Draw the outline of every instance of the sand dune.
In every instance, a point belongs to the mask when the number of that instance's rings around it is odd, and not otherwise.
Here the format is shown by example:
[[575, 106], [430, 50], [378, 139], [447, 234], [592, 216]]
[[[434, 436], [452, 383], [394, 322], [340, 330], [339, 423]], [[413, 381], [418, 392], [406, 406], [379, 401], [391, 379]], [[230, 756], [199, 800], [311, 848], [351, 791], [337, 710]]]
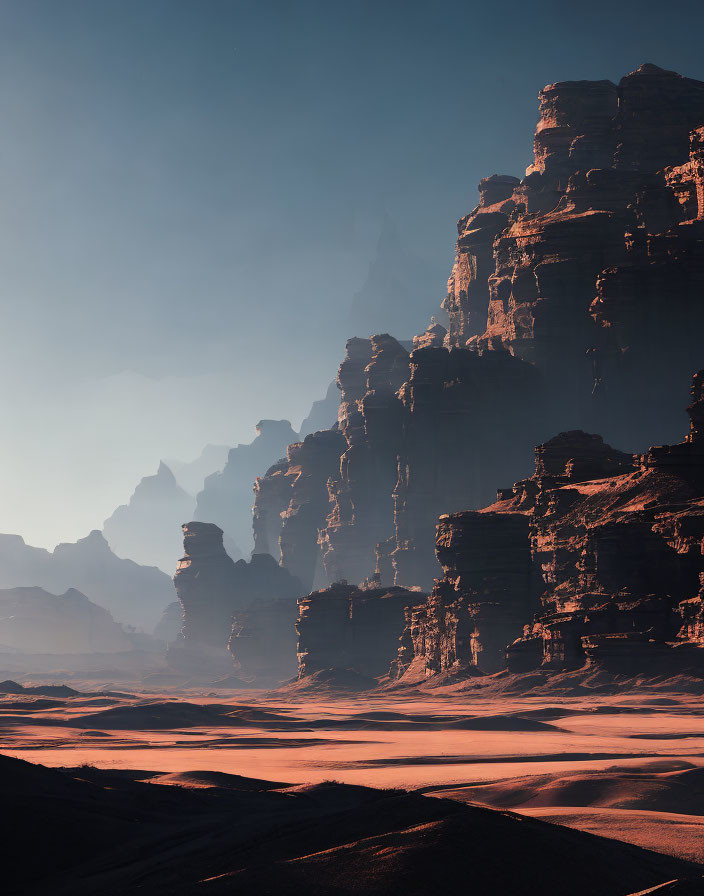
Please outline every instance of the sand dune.
[[[148, 891], [152, 896], [183, 896], [197, 892], [238, 894], [357, 893], [417, 896], [435, 891], [439, 882], [451, 890], [470, 887], [476, 896], [533, 892], [569, 892], [575, 896], [616, 896], [698, 874], [699, 866], [541, 821], [414, 794], [333, 783], [276, 789], [264, 782], [194, 771], [154, 784], [137, 779], [140, 773], [120, 775], [94, 769], [57, 771], [0, 756], [0, 785], [4, 793], [3, 830], [5, 893], [32, 896], [51, 890], [57, 896], [114, 896]], [[40, 848], [43, 862], [35, 861]]]
[[[28, 693], [45, 689], [41, 682], [0, 695], [0, 723], [6, 752], [54, 766], [72, 766], [66, 776], [84, 789], [70, 797], [97, 819], [81, 859], [80, 888], [74, 880], [64, 893], [130, 892], [131, 880], [120, 880], [116, 891], [103, 861], [100, 843], [125, 839], [129, 853], [133, 835], [122, 823], [134, 815], [133, 801], [139, 795], [142, 833], [151, 832], [146, 862], [131, 870], [152, 879], [158, 864], [174, 866], [173, 888], [164, 892], [180, 893], [180, 847], [193, 839], [193, 873], [210, 879], [197, 885], [197, 892], [239, 892], [231, 888], [249, 881], [249, 892], [266, 892], [263, 873], [246, 863], [238, 867], [230, 862], [243, 846], [237, 838], [265, 830], [275, 816], [278, 830], [291, 824], [300, 832], [326, 816], [337, 833], [328, 840], [291, 833], [290, 853], [273, 855], [265, 885], [281, 896], [323, 880], [327, 890], [347, 892], [336, 868], [382, 892], [391, 885], [376, 855], [396, 869], [409, 894], [428, 848], [457, 875], [457, 890], [476, 884], [465, 859], [454, 869], [446, 853], [465, 817], [451, 815], [448, 806], [487, 806], [490, 818], [516, 819], [493, 811], [510, 809], [525, 819], [521, 831], [533, 830], [539, 819], [560, 825], [564, 837], [586, 831], [688, 860], [704, 861], [704, 710], [698, 695], [626, 692], [581, 697], [502, 695], [488, 697], [473, 693], [335, 691], [324, 676], [325, 688], [269, 693], [223, 689], [203, 695], [194, 689], [172, 694], [131, 694], [101, 689], [96, 680], [84, 692], [71, 687], [62, 697]], [[369, 803], [369, 786], [397, 789], [411, 812], [374, 828], [382, 802]], [[629, 878], [621, 889], [605, 890], [593, 881], [593, 891], [627, 895], [650, 886], [650, 880]], [[67, 821], [74, 842], [83, 842], [79, 824]], [[568, 874], [555, 857], [554, 893], [561, 896], [556, 873]], [[58, 868], [73, 847], [58, 836], [65, 849], [57, 854]], [[678, 868], [651, 884], [684, 877]], [[462, 836], [477, 839], [475, 819]], [[46, 806], [58, 827], [53, 795]], [[347, 813], [356, 813], [356, 827], [347, 827]], [[50, 795], [57, 779], [40, 784]], [[344, 784], [335, 787], [322, 782], [333, 777]], [[371, 867], [377, 884], [363, 877]], [[555, 827], [539, 828], [542, 839]], [[398, 789], [422, 791], [405, 796]]]

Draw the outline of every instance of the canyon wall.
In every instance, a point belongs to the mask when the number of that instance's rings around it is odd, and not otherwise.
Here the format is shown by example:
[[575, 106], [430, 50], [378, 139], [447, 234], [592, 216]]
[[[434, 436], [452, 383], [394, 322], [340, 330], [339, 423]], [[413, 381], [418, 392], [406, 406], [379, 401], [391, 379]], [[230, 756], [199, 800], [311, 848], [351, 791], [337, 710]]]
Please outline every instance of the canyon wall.
[[362, 675], [372, 678], [386, 675], [395, 663], [407, 608], [425, 600], [428, 595], [396, 587], [383, 588], [370, 584], [360, 587], [336, 582], [332, 587], [315, 592], [300, 600], [296, 628], [298, 635], [298, 663], [299, 677], [304, 677], [325, 669], [350, 669]]
[[250, 561], [233, 561], [224, 549], [222, 529], [213, 524], [193, 521], [183, 525], [183, 558], [179, 561], [174, 583], [182, 611], [182, 625], [178, 638], [168, 646], [167, 659], [173, 669], [196, 674], [232, 674], [234, 670], [248, 678], [265, 675], [276, 679], [280, 669], [282, 678], [295, 672], [296, 639], [293, 627], [297, 599], [303, 590], [299, 581], [267, 554], [253, 554]]
[[[532, 447], [560, 431], [590, 430], [631, 452], [678, 438], [690, 374], [701, 365], [700, 335], [704, 328], [704, 186], [704, 84], [646, 64], [616, 84], [606, 81], [562, 82], [540, 91], [540, 116], [535, 135], [533, 160], [523, 179], [495, 174], [479, 183], [480, 204], [459, 222], [456, 256], [444, 305], [449, 321], [447, 331], [435, 322], [413, 341], [412, 352], [388, 335], [350, 340], [338, 379], [342, 394], [338, 427], [344, 441], [338, 470], [327, 469], [329, 506], [305, 532], [318, 528], [327, 581], [362, 581], [374, 568], [384, 583], [429, 588], [440, 571], [432, 548], [438, 515], [482, 507], [497, 484], [529, 475]], [[269, 550], [283, 512], [292, 531], [298, 510], [279, 495], [262, 516], [277, 523], [268, 529]], [[260, 482], [258, 504], [277, 490], [270, 480], [294, 466], [288, 460]], [[310, 548], [298, 534], [287, 542], [285, 566]]]
[[437, 530], [437, 554], [444, 571], [429, 600], [409, 613], [397, 673], [411, 679], [462, 668], [492, 672], [506, 667], [519, 673], [535, 668], [562, 670], [589, 664], [615, 672], [655, 674], [702, 666], [704, 640], [702, 626], [704, 507], [704, 370], [693, 379], [690, 432], [683, 443], [652, 448], [641, 456], [612, 449], [601, 437], [580, 431], [564, 432], [535, 449], [535, 474], [498, 493], [498, 501], [483, 510], [441, 517]]

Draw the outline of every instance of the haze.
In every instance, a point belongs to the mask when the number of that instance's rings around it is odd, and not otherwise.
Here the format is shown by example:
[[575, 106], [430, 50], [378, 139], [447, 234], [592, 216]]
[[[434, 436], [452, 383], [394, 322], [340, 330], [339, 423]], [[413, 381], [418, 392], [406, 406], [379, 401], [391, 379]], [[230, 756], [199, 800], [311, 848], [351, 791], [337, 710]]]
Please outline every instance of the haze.
[[491, 171], [520, 174], [530, 151], [537, 90], [548, 81], [619, 76], [646, 61], [704, 79], [699, 33], [684, 24], [699, 3], [678, 3], [656, 12], [640, 3], [590, 3], [588, 13], [572, 11], [563, 3], [505, 4], [499, 18], [494, 5], [465, 3], [183, 2], [176, 0], [26, 0], [0, 3], [0, 294], [4, 310], [0, 341], [4, 423], [0, 475], [0, 529], [46, 547], [83, 536], [127, 499], [140, 478], [156, 471], [160, 457], [194, 458], [205, 444], [250, 441], [258, 418], [287, 416], [296, 428], [314, 400], [324, 395], [350, 334], [349, 316], [354, 294], [363, 286], [385, 220], [392, 223], [400, 245], [428, 272], [427, 308], [410, 310], [406, 326], [422, 328], [443, 298], [455, 220], [473, 208], [477, 180]]

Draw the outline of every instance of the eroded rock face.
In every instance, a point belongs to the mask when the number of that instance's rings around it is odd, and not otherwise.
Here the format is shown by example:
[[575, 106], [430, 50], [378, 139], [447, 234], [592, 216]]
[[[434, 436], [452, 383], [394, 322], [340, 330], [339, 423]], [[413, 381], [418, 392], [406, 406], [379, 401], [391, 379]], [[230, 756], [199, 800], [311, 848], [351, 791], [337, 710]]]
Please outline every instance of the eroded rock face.
[[198, 494], [195, 515], [196, 520], [214, 523], [224, 529], [226, 546], [248, 557], [252, 549], [252, 488], [256, 477], [263, 475], [272, 464], [285, 455], [287, 446], [299, 439], [288, 420], [260, 420], [256, 427], [257, 436], [250, 444], [241, 444], [230, 450], [227, 463], [221, 472], [214, 473], [206, 478], [203, 490]]
[[176, 642], [169, 647], [168, 658], [172, 667], [197, 672], [231, 673], [234, 663], [239, 674], [247, 678], [258, 677], [277, 681], [290, 675], [295, 667], [296, 638], [293, 626], [297, 599], [303, 591], [300, 582], [268, 554], [253, 554], [251, 560], [233, 562], [224, 549], [222, 531], [217, 525], [195, 521], [184, 525], [184, 556], [179, 562], [174, 582], [182, 610], [182, 627]]
[[424, 600], [428, 595], [401, 588], [359, 587], [337, 582], [328, 588], [313, 593], [299, 601], [299, 611], [297, 620], [299, 677], [304, 677], [327, 668], [351, 669], [360, 674], [372, 678], [387, 674], [391, 665], [395, 663], [404, 623], [406, 609]]
[[223, 530], [214, 524], [193, 521], [183, 525], [183, 558], [179, 561], [174, 578], [174, 585], [183, 610], [180, 640], [187, 645], [200, 645], [218, 648], [226, 648], [232, 626], [232, 618], [234, 611], [241, 602], [236, 588], [237, 578], [235, 563], [226, 552], [223, 543]]
[[397, 673], [423, 677], [433, 673], [471, 666], [486, 672], [497, 671], [505, 666], [506, 646], [522, 632], [524, 622], [534, 608], [534, 597], [528, 519], [521, 513], [489, 514], [469, 511], [442, 516], [437, 527], [436, 550], [444, 575], [437, 581], [427, 602], [410, 611], [397, 666]]
[[398, 478], [398, 456], [402, 439], [403, 407], [398, 391], [409, 376], [409, 352], [396, 340], [386, 333], [364, 341], [352, 340], [348, 343], [348, 359], [341, 365], [339, 380], [342, 391], [339, 425], [346, 444], [337, 473], [329, 484], [330, 511], [319, 539], [329, 581], [347, 580], [362, 581], [373, 571], [376, 561], [376, 545], [393, 535], [393, 490]]
[[324, 527], [329, 508], [328, 480], [338, 473], [345, 439], [337, 429], [313, 432], [302, 441], [288, 445], [286, 458], [273, 466], [255, 482], [255, 500], [253, 512], [255, 551], [271, 553], [280, 557], [282, 565], [299, 579], [306, 591], [310, 590], [322, 573], [322, 559], [318, 539], [320, 529]]
[[[411, 678], [464, 667], [496, 672], [507, 665], [515, 673], [537, 668], [560, 670], [579, 667], [587, 662], [618, 673], [676, 672], [687, 666], [700, 666], [704, 641], [704, 559], [701, 554], [704, 531], [704, 373], [699, 372], [693, 381], [689, 436], [679, 444], [651, 448], [643, 455], [631, 455], [612, 448], [598, 436], [579, 431], [564, 432], [535, 449], [535, 474], [498, 493], [498, 501], [479, 512], [467, 512], [440, 517], [435, 547], [444, 572], [426, 603], [409, 612], [398, 663], [398, 673]], [[522, 628], [514, 641], [506, 636]], [[526, 620], [538, 606], [532, 622]]]
[[[510, 670], [522, 671], [539, 666], [558, 670], [577, 667], [587, 662], [618, 672], [679, 671], [685, 663], [698, 664], [696, 648], [701, 645], [701, 604], [700, 582], [704, 569], [701, 546], [704, 535], [704, 447], [701, 441], [701, 374], [694, 380], [690, 435], [680, 444], [655, 448], [635, 457], [612, 449], [598, 437], [579, 432], [564, 433], [536, 449], [536, 473], [499, 494], [499, 501], [474, 516], [490, 528], [502, 519], [524, 515], [530, 543], [530, 588], [543, 607], [507, 651]], [[416, 657], [430, 655], [421, 638], [439, 612], [429, 604], [414, 641], [418, 645], [412, 662], [421, 663]], [[460, 542], [446, 544], [450, 572], [456, 567], [455, 551], [462, 554]], [[517, 547], [507, 551], [505, 561], [511, 566], [522, 555]], [[442, 610], [449, 606], [446, 580], [440, 593]], [[464, 663], [477, 664], [471, 651], [464, 650]], [[500, 596], [503, 590], [494, 586], [489, 593]], [[436, 672], [436, 667], [426, 661], [424, 669]]]
[[[444, 306], [450, 320], [447, 330], [435, 323], [413, 340], [412, 354], [389, 336], [350, 340], [338, 379], [342, 394], [338, 426], [345, 443], [338, 472], [330, 472], [328, 512], [318, 536], [328, 580], [363, 581], [374, 567], [384, 583], [429, 588], [440, 572], [433, 549], [437, 516], [484, 507], [495, 484], [529, 476], [532, 447], [558, 432], [597, 432], [629, 452], [676, 441], [681, 432], [681, 412], [691, 371], [700, 367], [700, 336], [704, 327], [704, 84], [647, 64], [615, 84], [608, 81], [563, 82], [541, 90], [533, 160], [522, 180], [498, 174], [481, 181], [479, 206], [459, 222], [457, 251]], [[265, 525], [283, 513], [294, 531], [296, 512], [274, 479], [287, 476], [284, 466], [262, 481], [258, 502]], [[305, 542], [297, 533], [283, 562], [290, 568]], [[584, 446], [576, 464], [607, 463]], [[573, 477], [590, 476], [588, 469], [570, 471]]]

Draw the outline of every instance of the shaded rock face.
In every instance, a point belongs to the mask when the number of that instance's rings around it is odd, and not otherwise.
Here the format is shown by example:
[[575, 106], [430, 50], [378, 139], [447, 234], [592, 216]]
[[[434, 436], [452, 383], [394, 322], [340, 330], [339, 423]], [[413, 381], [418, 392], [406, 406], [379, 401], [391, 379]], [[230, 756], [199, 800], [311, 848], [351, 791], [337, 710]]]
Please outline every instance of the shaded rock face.
[[401, 588], [357, 587], [342, 583], [336, 583], [328, 588], [315, 592], [300, 600], [296, 630], [298, 634], [298, 671], [301, 678], [329, 668], [350, 669], [371, 679], [387, 674], [391, 665], [395, 664], [407, 608], [425, 600], [426, 594]]
[[528, 520], [521, 512], [495, 515], [469, 511], [442, 516], [437, 527], [436, 550], [444, 575], [436, 582], [428, 601], [408, 612], [396, 669], [398, 675], [406, 674], [423, 677], [435, 673], [471, 666], [486, 672], [494, 672], [505, 667], [506, 645], [522, 633], [523, 625], [535, 607]]
[[347, 356], [341, 365], [338, 380], [342, 393], [339, 427], [344, 440], [344, 448], [338, 469], [329, 484], [330, 509], [325, 528], [321, 531], [319, 540], [329, 582], [344, 579], [360, 581], [368, 576], [376, 565], [376, 545], [393, 535], [393, 491], [398, 478], [398, 457], [403, 433], [403, 405], [398, 393], [410, 372], [410, 353], [396, 340], [386, 333], [367, 340], [349, 340], [347, 347]]
[[37, 587], [22, 587], [0, 590], [0, 652], [54, 654], [114, 653], [132, 650], [132, 645], [122, 628], [105, 609], [97, 605], [76, 589], [70, 589], [58, 596]]
[[618, 83], [581, 81], [552, 84], [540, 92], [540, 119], [535, 133], [534, 160], [520, 184], [504, 177], [482, 181], [480, 206], [459, 223], [457, 254], [445, 305], [450, 318], [447, 345], [474, 347], [482, 353], [501, 347], [540, 368], [547, 388], [551, 428], [597, 428], [607, 439], [630, 445], [678, 437], [679, 412], [691, 370], [699, 365], [697, 338], [704, 320], [700, 296], [704, 274], [701, 208], [701, 127], [704, 120], [704, 84], [646, 64]]
[[23, 586], [38, 586], [53, 593], [61, 593], [74, 587], [89, 597], [91, 601], [106, 609], [118, 622], [141, 628], [150, 633], [159, 620], [164, 609], [173, 599], [173, 588], [170, 578], [158, 568], [141, 566], [133, 561], [115, 556], [101, 532], [95, 530], [75, 543], [60, 543], [53, 552], [27, 545], [21, 537], [16, 535], [0, 535], [0, 586], [8, 588]]
[[169, 467], [162, 462], [156, 474], [142, 479], [127, 505], [119, 506], [103, 524], [103, 534], [114, 553], [146, 566], [155, 566], [170, 574], [173, 570], [174, 560], [179, 548], [179, 539], [174, 533], [181, 520], [192, 515], [195, 502], [194, 498], [181, 488]]
[[262, 420], [256, 425], [257, 437], [249, 444], [241, 444], [230, 450], [224, 469], [207, 477], [202, 491], [198, 494], [195, 515], [196, 521], [205, 521], [217, 524], [223, 530], [228, 550], [249, 556], [252, 549], [252, 487], [257, 476], [261, 476], [276, 461], [285, 455], [288, 444], [296, 441], [298, 437], [287, 420]]
[[397, 584], [429, 586], [440, 571], [433, 552], [436, 521], [441, 514], [480, 506], [490, 500], [489, 484], [500, 480], [511, 470], [524, 469], [529, 439], [534, 444], [542, 427], [542, 381], [536, 368], [506, 352], [495, 351], [481, 356], [467, 349], [426, 348], [412, 352], [410, 378], [400, 391], [403, 436], [398, 448], [398, 477], [393, 491], [394, 527], [388, 555]]
[[220, 648], [226, 647], [232, 625], [232, 615], [239, 602], [235, 584], [236, 580], [235, 563], [224, 550], [222, 529], [213, 524], [194, 521], [183, 525], [183, 558], [179, 560], [174, 578], [174, 583], [182, 611], [182, 624], [180, 640], [189, 645], [201, 645]]
[[154, 628], [154, 635], [168, 644], [174, 642], [178, 637], [182, 628], [183, 620], [182, 606], [178, 600], [172, 602], [165, 608], [161, 618]]
[[646, 64], [616, 85], [606, 80], [551, 84], [541, 92], [533, 160], [522, 180], [498, 174], [481, 181], [479, 206], [459, 222], [457, 250], [444, 307], [450, 320], [447, 330], [435, 323], [413, 340], [413, 352], [405, 358], [390, 336], [350, 340], [338, 379], [342, 394], [338, 423], [346, 444], [339, 470], [329, 484], [330, 508], [319, 537], [328, 580], [362, 581], [374, 566], [384, 582], [429, 588], [440, 571], [433, 552], [435, 523], [439, 515], [477, 508], [490, 501], [493, 484], [529, 475], [532, 447], [560, 431], [598, 431], [609, 442], [633, 450], [646, 444], [674, 442], [681, 432], [681, 412], [691, 371], [700, 365], [699, 335], [704, 330], [704, 97], [704, 84]]
[[256, 552], [278, 555], [286, 569], [300, 581], [305, 591], [310, 590], [322, 573], [321, 550], [318, 544], [319, 530], [324, 526], [329, 507], [328, 480], [339, 471], [340, 457], [346, 441], [337, 429], [316, 432], [306, 436], [304, 440], [288, 446], [286, 458], [270, 468], [264, 476], [256, 480], [253, 525]]
[[288, 590], [294, 593], [287, 597], [274, 600], [265, 598], [244, 609], [235, 611], [229, 646], [236, 668], [236, 674], [261, 686], [273, 686], [295, 677], [298, 671], [297, 654], [297, 636], [295, 625], [298, 614], [297, 598], [301, 588], [297, 583]]
[[[613, 449], [597, 436], [578, 431], [565, 432], [537, 448], [535, 474], [498, 493], [498, 501], [484, 510], [441, 517], [437, 532], [437, 553], [445, 573], [426, 604], [410, 613], [405, 640], [408, 649], [399, 656], [399, 672], [425, 675], [466, 665], [489, 671], [503, 668], [511, 627], [530, 617], [531, 607], [540, 607], [508, 649], [509, 669], [522, 672], [538, 666], [555, 669], [573, 668], [588, 662], [619, 673], [678, 671], [686, 664], [700, 665], [696, 648], [702, 646], [702, 603], [704, 515], [704, 441], [702, 437], [702, 374], [694, 378], [690, 433], [683, 443], [653, 448], [636, 457]], [[493, 644], [493, 663], [476, 651], [476, 642]], [[497, 614], [504, 629], [496, 626]]]
[[213, 524], [194, 521], [183, 525], [184, 541], [184, 556], [179, 562], [174, 582], [182, 612], [181, 633], [168, 650], [168, 660], [173, 667], [192, 671], [232, 673], [233, 660], [242, 675], [278, 681], [295, 671], [296, 641], [294, 627], [296, 600], [302, 592], [301, 583], [267, 554], [253, 554], [250, 561], [233, 561], [224, 550], [222, 529]]

